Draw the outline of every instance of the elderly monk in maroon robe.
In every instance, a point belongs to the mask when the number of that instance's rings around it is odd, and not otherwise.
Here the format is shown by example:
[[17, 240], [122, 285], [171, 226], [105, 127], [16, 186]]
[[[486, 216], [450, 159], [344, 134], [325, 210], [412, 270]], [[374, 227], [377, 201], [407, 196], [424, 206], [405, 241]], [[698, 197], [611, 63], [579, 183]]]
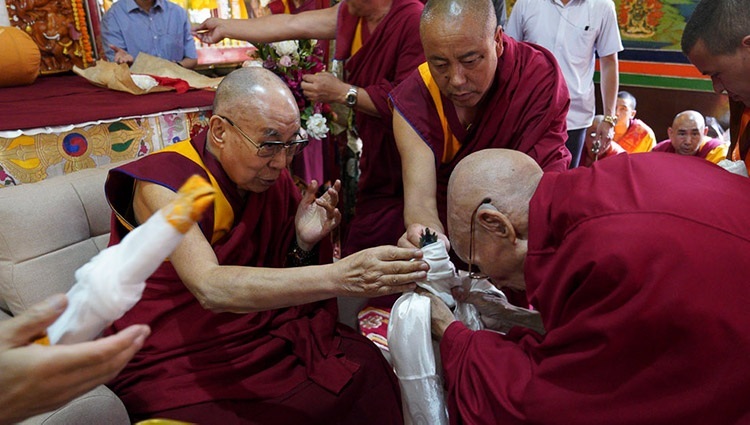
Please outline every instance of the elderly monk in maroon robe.
[[716, 164], [727, 158], [728, 145], [722, 141], [707, 136], [708, 130], [705, 119], [701, 113], [691, 110], [687, 110], [681, 112], [676, 115], [671, 126], [668, 129], [668, 134], [670, 138], [659, 143], [650, 151], [657, 152], [673, 153], [688, 156], [693, 156], [705, 159]]
[[565, 147], [566, 133], [566, 117], [570, 100], [564, 78], [552, 54], [539, 46], [518, 42], [504, 35], [497, 22], [491, 2], [480, 0], [431, 0], [426, 6], [419, 26], [426, 62], [391, 93], [391, 98], [395, 109], [393, 127], [402, 162], [405, 200], [404, 214], [407, 231], [399, 242], [403, 246], [417, 246], [424, 227], [437, 231], [446, 243], [445, 224], [447, 181], [454, 167], [463, 158], [473, 152], [488, 148], [510, 148], [529, 154], [546, 171], [562, 171], [568, 168], [571, 156]]
[[529, 301], [540, 313], [546, 332], [544, 336], [526, 330], [516, 341], [489, 330], [470, 331], [436, 298], [432, 299], [433, 332], [439, 339], [451, 424], [579, 424], [606, 425], [750, 424], [750, 369], [746, 366], [750, 345], [748, 305], [750, 301], [749, 273], [750, 230], [743, 219], [750, 208], [750, 181], [702, 160], [661, 153], [621, 155], [564, 173], [545, 173], [529, 156], [512, 150], [486, 150], [467, 157], [456, 167], [449, 184], [448, 222], [454, 249], [462, 258], [478, 267], [498, 287], [526, 288]]
[[250, 20], [221, 20], [213, 17], [196, 28], [202, 41], [214, 43], [226, 37], [254, 42], [269, 42], [297, 38], [336, 39], [335, 60], [345, 60], [345, 83], [327, 72], [306, 76], [302, 85], [305, 95], [314, 101], [350, 105], [355, 111], [356, 128], [363, 144], [355, 215], [342, 250], [344, 255], [369, 247], [385, 244], [395, 244], [404, 230], [403, 215], [403, 190], [399, 156], [392, 133], [392, 114], [388, 100], [388, 93], [424, 61], [419, 32], [419, 17], [424, 5], [418, 0], [347, 0], [327, 9], [290, 15], [276, 15]]
[[728, 151], [729, 159], [743, 162], [750, 173], [750, 77], [750, 8], [745, 0], [702, 0], [696, 7], [685, 27], [682, 35], [681, 46], [683, 52], [698, 70], [711, 78], [716, 93], [727, 93], [729, 98], [731, 143]]
[[415, 287], [409, 282], [426, 277], [427, 264], [419, 260], [421, 252], [392, 246], [361, 251], [330, 265], [301, 267], [316, 261], [314, 247], [341, 218], [336, 205], [339, 183], [315, 200], [316, 182], [301, 199], [286, 168], [293, 157], [307, 142], [300, 138], [300, 117], [292, 93], [279, 77], [262, 68], [244, 68], [229, 74], [218, 88], [208, 132], [111, 171], [105, 190], [114, 212], [111, 244], [117, 243], [132, 228], [175, 197], [174, 191], [191, 175], [198, 174], [210, 181], [218, 193], [214, 206], [187, 234], [172, 256], [149, 279], [141, 301], [111, 328], [112, 333], [135, 323], [148, 323], [153, 331], [143, 348], [111, 385], [134, 419], [164, 417], [197, 423], [308, 424], [401, 424], [400, 393], [390, 367], [374, 345], [351, 329], [337, 323], [336, 295], [378, 296], [399, 292]]

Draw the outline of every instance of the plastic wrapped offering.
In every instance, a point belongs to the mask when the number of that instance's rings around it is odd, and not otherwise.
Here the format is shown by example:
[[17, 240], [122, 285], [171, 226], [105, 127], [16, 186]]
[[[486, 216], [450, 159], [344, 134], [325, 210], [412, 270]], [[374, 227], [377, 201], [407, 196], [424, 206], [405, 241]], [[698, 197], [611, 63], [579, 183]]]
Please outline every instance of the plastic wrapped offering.
[[102, 251], [75, 272], [76, 282], [67, 294], [69, 302], [67, 309], [47, 330], [50, 344], [70, 344], [94, 339], [111, 323], [121, 317], [139, 301], [145, 286], [145, 281], [173, 251], [183, 239], [184, 235], [199, 218], [203, 212], [214, 201], [214, 189], [206, 180], [198, 176], [192, 176], [179, 190], [176, 199], [155, 213], [144, 223], [133, 230], [123, 238], [121, 242]]

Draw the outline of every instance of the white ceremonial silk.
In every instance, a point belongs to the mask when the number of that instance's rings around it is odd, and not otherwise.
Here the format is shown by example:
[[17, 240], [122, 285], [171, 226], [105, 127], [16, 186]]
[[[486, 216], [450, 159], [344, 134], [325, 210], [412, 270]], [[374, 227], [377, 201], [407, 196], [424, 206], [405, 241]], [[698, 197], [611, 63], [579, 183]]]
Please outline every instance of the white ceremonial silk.
[[69, 344], [92, 340], [98, 336], [109, 324], [123, 315], [139, 301], [145, 286], [145, 281], [177, 246], [184, 236], [167, 222], [163, 214], [157, 213], [132, 231], [118, 244], [105, 249], [76, 271], [76, 283], [67, 294], [69, 304], [66, 310], [47, 330], [51, 344]]
[[455, 301], [451, 293], [451, 288], [460, 285], [460, 281], [456, 276], [456, 272], [455, 267], [451, 261], [443, 241], [438, 241], [421, 248], [423, 255], [423, 259], [430, 267], [425, 281], [421, 282], [417, 282], [417, 285], [429, 291], [437, 296], [451, 308], [455, 307]]
[[67, 294], [68, 306], [61, 316], [46, 330], [51, 344], [69, 344], [92, 340], [114, 321], [120, 318], [140, 300], [148, 278], [174, 250], [183, 239], [184, 234], [213, 200], [214, 190], [207, 181], [194, 175], [181, 188], [176, 199], [152, 215], [146, 222], [129, 232], [118, 244], [106, 248], [75, 272], [76, 282]]

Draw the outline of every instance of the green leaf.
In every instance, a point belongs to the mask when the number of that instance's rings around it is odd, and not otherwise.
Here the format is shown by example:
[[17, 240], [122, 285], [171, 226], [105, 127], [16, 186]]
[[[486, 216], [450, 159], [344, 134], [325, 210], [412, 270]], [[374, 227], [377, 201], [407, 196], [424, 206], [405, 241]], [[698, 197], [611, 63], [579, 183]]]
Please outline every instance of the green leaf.
[[112, 144], [112, 146], [111, 147], [113, 151], [120, 153], [125, 151], [130, 147], [134, 140], [135, 139], [130, 139], [126, 141], [127, 142]]

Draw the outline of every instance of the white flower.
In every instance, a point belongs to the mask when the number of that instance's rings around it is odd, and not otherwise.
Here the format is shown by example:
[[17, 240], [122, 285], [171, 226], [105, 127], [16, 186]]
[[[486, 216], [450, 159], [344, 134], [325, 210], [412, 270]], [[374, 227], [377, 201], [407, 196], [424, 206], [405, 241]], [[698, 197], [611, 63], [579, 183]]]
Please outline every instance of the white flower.
[[311, 138], [316, 139], [322, 139], [326, 137], [329, 130], [327, 126], [327, 120], [319, 112], [310, 116], [307, 121], [306, 126], [306, 130]]
[[291, 56], [297, 54], [298, 48], [298, 40], [287, 40], [284, 41], [272, 43], [272, 46], [279, 56], [286, 56], [284, 55]]

